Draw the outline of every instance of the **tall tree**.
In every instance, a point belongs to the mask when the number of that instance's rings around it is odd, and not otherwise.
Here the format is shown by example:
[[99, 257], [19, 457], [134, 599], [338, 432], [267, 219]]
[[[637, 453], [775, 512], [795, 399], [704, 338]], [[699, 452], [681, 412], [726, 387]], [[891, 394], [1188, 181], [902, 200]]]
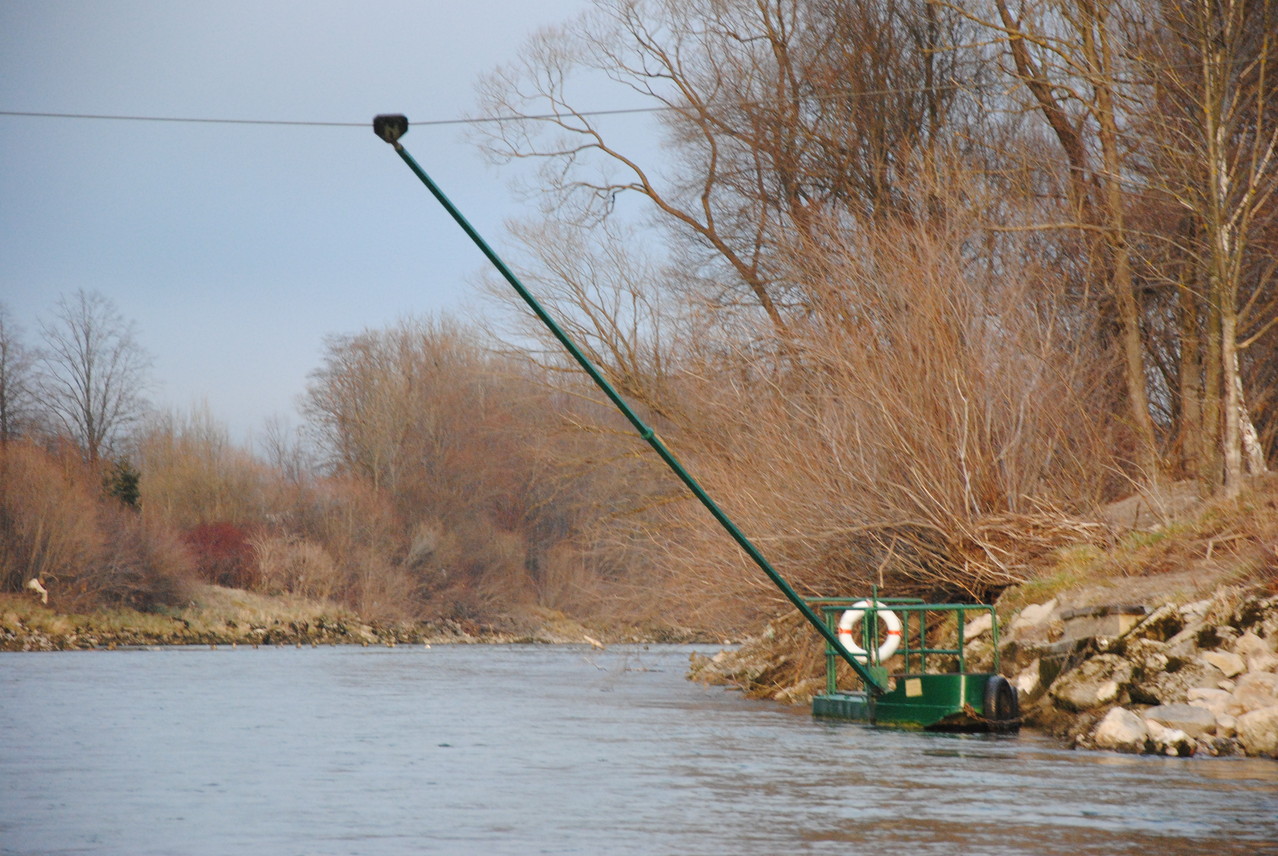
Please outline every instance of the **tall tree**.
[[[1011, 60], [1010, 68], [1058, 144], [1066, 162], [1069, 211], [1064, 225], [1089, 236], [1089, 249], [1113, 302], [1101, 312], [1109, 315], [1120, 343], [1130, 421], [1141, 443], [1143, 470], [1152, 476], [1165, 466], [1161, 441], [1179, 440], [1184, 464], [1210, 488], [1237, 494], [1243, 472], [1264, 469], [1263, 449], [1247, 408], [1241, 353], [1273, 326], [1272, 287], [1264, 285], [1265, 264], [1251, 250], [1278, 188], [1278, 91], [1272, 69], [1278, 23], [1273, 0], [1127, 0], [1115, 3], [1081, 0], [992, 0], [986, 17], [969, 10], [970, 16], [1001, 36]], [[1174, 283], [1180, 323], [1165, 324], [1150, 299], [1159, 285]], [[1161, 326], [1165, 342], [1150, 342], [1150, 326]], [[1166, 354], [1179, 355], [1179, 371], [1169, 370]], [[1169, 385], [1149, 388], [1159, 369]]]
[[[593, 12], [564, 27], [539, 34], [516, 62], [493, 73], [481, 90], [484, 113], [510, 118], [487, 126], [489, 151], [499, 158], [534, 158], [547, 166], [542, 175], [558, 202], [574, 200], [597, 217], [607, 216], [622, 194], [642, 197], [671, 235], [685, 275], [718, 309], [755, 312], [784, 340], [789, 322], [811, 310], [812, 296], [777, 266], [776, 246], [796, 233], [805, 234], [831, 211], [852, 226], [885, 217], [913, 217], [921, 214], [902, 191], [965, 102], [966, 93], [952, 82], [980, 72], [958, 66], [964, 19], [948, 9], [917, 0], [599, 0]], [[629, 97], [658, 110], [667, 133], [662, 155], [629, 148], [582, 105], [572, 86], [583, 76], [611, 78]]]
[[1153, 2], [1141, 56], [1153, 94], [1147, 127], [1154, 168], [1150, 184], [1173, 201], [1185, 224], [1179, 243], [1192, 286], [1179, 288], [1184, 323], [1182, 408], [1193, 417], [1189, 438], [1198, 458], [1193, 463], [1202, 479], [1232, 495], [1238, 493], [1244, 473], [1262, 471], [1266, 465], [1258, 434], [1248, 411], [1241, 356], [1278, 322], [1272, 277], [1276, 259], [1256, 241], [1272, 214], [1278, 183], [1278, 7], [1272, 0], [1196, 0], [1196, 2]]
[[1132, 243], [1127, 186], [1129, 169], [1124, 133], [1133, 106], [1130, 91], [1124, 85], [1129, 78], [1121, 24], [1125, 8], [1099, 0], [1024, 0], [1014, 11], [1007, 0], [994, 0], [989, 17], [972, 10], [966, 13], [987, 28], [1000, 34], [1012, 61], [1010, 70], [1028, 96], [1028, 102], [1046, 123], [1066, 159], [1068, 203], [1064, 226], [1081, 230], [1088, 238], [1091, 254], [1112, 303], [1112, 323], [1117, 332], [1129, 418], [1137, 443], [1137, 460], [1146, 477], [1155, 478], [1160, 468], [1158, 439], [1147, 388], [1147, 366], [1137, 285], [1133, 272]]
[[44, 346], [39, 355], [41, 395], [56, 427], [77, 441], [89, 463], [96, 464], [143, 414], [147, 406], [145, 395], [151, 358], [136, 340], [134, 323], [123, 318], [113, 303], [100, 293], [81, 290], [57, 300], [51, 320], [41, 323]]

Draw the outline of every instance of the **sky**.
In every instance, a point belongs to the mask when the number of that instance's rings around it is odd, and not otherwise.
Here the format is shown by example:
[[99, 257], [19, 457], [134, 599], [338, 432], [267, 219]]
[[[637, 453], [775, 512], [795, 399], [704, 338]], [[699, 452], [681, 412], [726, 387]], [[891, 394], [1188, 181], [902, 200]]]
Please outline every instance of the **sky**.
[[[347, 2], [239, 0], [0, 0], [0, 111], [363, 123], [357, 127], [293, 127], [0, 117], [0, 299], [32, 345], [59, 296], [99, 291], [136, 325], [137, 339], [153, 358], [151, 402], [179, 413], [205, 405], [241, 444], [261, 437], [269, 418], [295, 425], [307, 375], [320, 365], [325, 336], [381, 328], [410, 315], [484, 313], [480, 281], [488, 265], [390, 148], [371, 133], [372, 116], [404, 112], [412, 122], [457, 119], [476, 112], [475, 84], [482, 74], [511, 59], [537, 28], [566, 21], [587, 7], [589, 0], [401, 0]], [[502, 224], [533, 209], [510, 189], [511, 170], [486, 163], [463, 126], [412, 127], [404, 145], [500, 254], [517, 263]]]

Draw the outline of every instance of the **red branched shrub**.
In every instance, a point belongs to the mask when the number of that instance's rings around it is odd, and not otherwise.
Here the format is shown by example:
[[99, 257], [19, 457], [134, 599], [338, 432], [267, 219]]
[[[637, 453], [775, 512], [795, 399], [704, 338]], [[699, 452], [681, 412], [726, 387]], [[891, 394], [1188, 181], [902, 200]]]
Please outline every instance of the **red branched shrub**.
[[187, 531], [181, 538], [193, 555], [199, 577], [208, 582], [227, 587], [243, 589], [255, 588], [260, 583], [255, 551], [251, 541], [252, 533], [244, 527], [227, 522], [218, 522], [199, 525]]

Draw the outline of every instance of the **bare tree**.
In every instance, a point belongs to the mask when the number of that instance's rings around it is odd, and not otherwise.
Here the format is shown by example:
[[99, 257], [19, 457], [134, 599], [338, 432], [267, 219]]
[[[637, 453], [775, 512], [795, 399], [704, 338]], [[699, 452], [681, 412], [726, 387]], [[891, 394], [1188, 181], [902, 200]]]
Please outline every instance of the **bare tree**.
[[27, 433], [34, 418], [35, 405], [34, 394], [34, 357], [22, 340], [21, 330], [10, 320], [7, 307], [0, 303], [0, 441], [7, 441]]
[[315, 470], [314, 452], [306, 445], [300, 428], [291, 425], [285, 416], [275, 415], [266, 420], [262, 436], [257, 445], [259, 451], [270, 465], [289, 483], [294, 485], [303, 483]]
[[1146, 350], [1142, 339], [1141, 310], [1133, 269], [1133, 237], [1130, 216], [1128, 143], [1123, 137], [1134, 107], [1122, 25], [1129, 10], [1123, 5], [1091, 0], [1023, 0], [1014, 11], [1006, 0], [993, 0], [992, 9], [957, 3], [943, 4], [966, 15], [1002, 39], [1011, 60], [1010, 73], [1024, 89], [1028, 108], [1041, 114], [1065, 159], [1067, 206], [1062, 219], [1049, 227], [1077, 229], [1087, 238], [1089, 254], [1112, 301], [1111, 318], [1118, 335], [1129, 420], [1138, 441], [1137, 460], [1146, 477], [1156, 477], [1159, 470], [1158, 440], [1148, 392]]
[[[957, 65], [960, 15], [922, 0], [772, 0], [601, 0], [591, 13], [564, 27], [540, 34], [514, 63], [495, 72], [480, 90], [485, 114], [512, 118], [486, 126], [488, 150], [499, 158], [533, 158], [545, 166], [542, 176], [559, 207], [571, 199], [597, 217], [606, 217], [622, 194], [641, 196], [672, 235], [686, 275], [722, 311], [753, 312], [783, 339], [790, 319], [810, 309], [801, 283], [788, 282], [776, 263], [775, 248], [786, 233], [805, 230], [824, 212], [835, 210], [852, 225], [882, 217], [920, 217], [901, 192], [920, 156], [938, 143], [964, 98], [954, 79], [980, 73]], [[612, 79], [623, 93], [659, 110], [667, 133], [662, 157], [629, 149], [582, 107], [572, 85], [583, 75]]]
[[1163, 467], [1160, 441], [1178, 441], [1184, 465], [1210, 488], [1236, 494], [1242, 475], [1265, 467], [1260, 438], [1247, 408], [1242, 353], [1273, 327], [1274, 305], [1268, 263], [1251, 250], [1271, 213], [1278, 182], [1278, 129], [1273, 62], [1278, 21], [1272, 0], [1206, 0], [1199, 2], [1060, 0], [996, 0], [964, 7], [971, 18], [999, 35], [1008, 51], [1010, 72], [1024, 88], [1027, 106], [1041, 116], [1064, 157], [1068, 205], [1062, 217], [1041, 227], [1072, 229], [1085, 236], [1088, 251], [1113, 303], [1096, 305], [1117, 331], [1130, 423], [1140, 441], [1142, 470], [1152, 477]]
[[1234, 496], [1239, 492], [1243, 474], [1264, 471], [1266, 461], [1248, 409], [1240, 356], [1278, 323], [1273, 287], [1274, 257], [1253, 249], [1278, 194], [1278, 81], [1273, 66], [1278, 56], [1278, 5], [1269, 0], [1217, 0], [1213, 2], [1153, 2], [1141, 58], [1155, 96], [1147, 127], [1154, 168], [1150, 183], [1169, 198], [1187, 226], [1177, 244], [1191, 274], [1179, 291], [1185, 317], [1182, 366], [1184, 410], [1192, 415], [1191, 438], [1200, 478]]
[[78, 442], [88, 462], [96, 464], [143, 414], [148, 404], [144, 396], [151, 359], [135, 338], [135, 324], [123, 318], [113, 303], [100, 293], [79, 290], [72, 296], [59, 298], [50, 321], [41, 323], [44, 345], [39, 357], [41, 395], [56, 427]]

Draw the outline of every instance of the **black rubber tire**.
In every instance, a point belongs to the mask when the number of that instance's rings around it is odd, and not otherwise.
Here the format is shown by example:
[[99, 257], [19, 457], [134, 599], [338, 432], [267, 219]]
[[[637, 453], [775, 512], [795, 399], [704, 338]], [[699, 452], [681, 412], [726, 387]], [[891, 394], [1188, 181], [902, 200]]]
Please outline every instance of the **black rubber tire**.
[[1019, 730], [1020, 722], [1019, 700], [1017, 690], [1002, 676], [994, 675], [989, 678], [985, 686], [983, 704], [984, 704], [983, 715], [991, 731], [1010, 732]]

